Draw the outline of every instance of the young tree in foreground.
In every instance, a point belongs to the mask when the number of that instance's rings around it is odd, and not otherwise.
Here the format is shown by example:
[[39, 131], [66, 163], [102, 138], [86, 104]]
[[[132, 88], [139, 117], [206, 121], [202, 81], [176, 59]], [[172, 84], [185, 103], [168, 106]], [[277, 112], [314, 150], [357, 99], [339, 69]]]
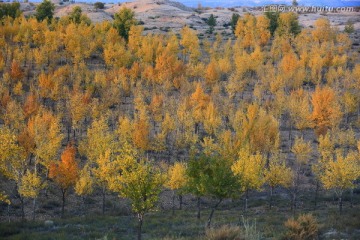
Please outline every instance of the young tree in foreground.
[[285, 163], [285, 162], [280, 163], [279, 159], [273, 158], [273, 160], [270, 164], [268, 169], [266, 169], [264, 174], [266, 183], [269, 185], [270, 189], [269, 207], [272, 208], [272, 201], [274, 190], [276, 187], [281, 186], [287, 188], [290, 186], [293, 178], [293, 173], [291, 169], [292, 168], [287, 167]]
[[61, 214], [64, 218], [64, 209], [65, 205], [66, 195], [70, 187], [74, 186], [78, 178], [78, 172], [79, 172], [77, 163], [75, 157], [76, 151], [75, 147], [74, 147], [69, 144], [62, 153], [60, 162], [57, 164], [52, 164], [50, 167], [50, 172], [49, 177], [53, 179], [59, 186], [61, 190], [62, 194], [62, 209]]
[[178, 194], [180, 203], [180, 210], [182, 207], [182, 191], [183, 191], [186, 184], [187, 179], [186, 176], [186, 166], [184, 163], [176, 162], [174, 165], [169, 168], [168, 173], [168, 177], [167, 181], [164, 185], [173, 191], [173, 197], [172, 201], [173, 215], [175, 212], [175, 198], [176, 194]]
[[164, 176], [151, 162], [147, 161], [142, 161], [138, 163], [136, 162], [124, 168], [123, 175], [122, 173], [121, 180], [120, 195], [124, 197], [129, 199], [131, 202], [133, 212], [137, 215], [138, 221], [138, 234], [137, 239], [141, 240], [141, 232], [145, 214], [154, 209], [159, 198], [162, 186], [164, 182]]
[[41, 178], [40, 177], [36, 172], [32, 172], [28, 169], [25, 174], [22, 177], [20, 182], [18, 191], [19, 191], [20, 196], [24, 197], [25, 198], [32, 198], [33, 200], [33, 212], [32, 219], [35, 220], [36, 206], [36, 200], [41, 190], [45, 187], [45, 183], [43, 183]]
[[324, 172], [321, 174], [320, 179], [325, 189], [333, 189], [338, 197], [339, 205], [339, 209], [340, 215], [342, 212], [343, 198], [343, 192], [346, 190], [354, 187], [354, 183], [360, 176], [360, 167], [357, 153], [351, 152], [345, 156], [338, 151], [335, 157], [330, 160], [325, 164], [324, 168]]
[[205, 190], [206, 195], [213, 198], [217, 201], [215, 205], [213, 205], [207, 223], [207, 227], [211, 227], [211, 223], [214, 212], [222, 201], [227, 198], [232, 198], [237, 196], [242, 182], [234, 175], [231, 169], [231, 162], [225, 159], [220, 158], [221, 157], [214, 157], [205, 159], [208, 161], [207, 165], [207, 169], [202, 170], [206, 173], [202, 176], [204, 184]]
[[251, 154], [249, 147], [243, 147], [239, 153], [239, 159], [231, 167], [233, 172], [237, 177], [241, 183], [241, 192], [245, 192], [245, 205], [244, 209], [247, 210], [248, 204], [248, 195], [249, 191], [254, 190], [260, 190], [264, 182], [264, 174], [263, 176], [265, 164], [266, 162], [264, 157], [259, 153]]
[[231, 198], [236, 196], [240, 191], [240, 187], [238, 179], [231, 170], [231, 161], [223, 159], [218, 156], [212, 156], [212, 157], [203, 155], [198, 158], [194, 158], [189, 162], [187, 170], [188, 184], [187, 188], [189, 192], [193, 194], [198, 197], [198, 213], [197, 217], [200, 218], [200, 196], [208, 196], [214, 198], [218, 202], [213, 206], [207, 222], [207, 227], [210, 227], [212, 219], [214, 212], [222, 201], [227, 198]]

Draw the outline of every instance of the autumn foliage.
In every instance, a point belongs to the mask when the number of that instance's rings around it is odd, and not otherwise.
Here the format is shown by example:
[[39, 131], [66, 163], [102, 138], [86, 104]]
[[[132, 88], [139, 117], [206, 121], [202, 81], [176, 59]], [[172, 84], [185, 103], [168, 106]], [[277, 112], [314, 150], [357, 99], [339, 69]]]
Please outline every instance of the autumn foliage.
[[[24, 218], [31, 198], [36, 213], [36, 199], [46, 196], [58, 197], [53, 188], [61, 190], [63, 217], [65, 203], [73, 193], [84, 205], [88, 196], [102, 202], [102, 212], [106, 214], [116, 195], [121, 196], [116, 201], [129, 205], [138, 218], [140, 238], [143, 222], [148, 212], [158, 210], [169, 191], [172, 198], [172, 208], [174, 212], [176, 204], [194, 197], [199, 219], [203, 202], [211, 207], [207, 225], [211, 226], [214, 213], [222, 203], [231, 198], [244, 200], [243, 204], [245, 211], [253, 206], [252, 198], [257, 198], [265, 191], [269, 191], [269, 205], [282, 210], [288, 207], [297, 211], [308, 203], [309, 196], [314, 189], [314, 200], [321, 193], [335, 192], [340, 211], [347, 200], [353, 204], [353, 189], [359, 186], [360, 67], [358, 55], [348, 34], [332, 27], [328, 19], [320, 18], [315, 21], [313, 28], [300, 27], [297, 13], [281, 13], [261, 15], [240, 14], [233, 32], [216, 32], [212, 36], [186, 25], [177, 32], [151, 33], [137, 22], [131, 9], [122, 8], [115, 15], [115, 20], [92, 24], [78, 7], [69, 15], [54, 20], [51, 15], [33, 17], [3, 18], [0, 23], [0, 164], [1, 185], [0, 201], [15, 203]], [[292, 205], [273, 203], [275, 197], [288, 203], [291, 198]], [[290, 222], [288, 227], [303, 231], [297, 222]], [[296, 221], [311, 223], [311, 216]], [[9, 207], [9, 215], [16, 211]], [[51, 11], [51, 2], [45, 1]]]

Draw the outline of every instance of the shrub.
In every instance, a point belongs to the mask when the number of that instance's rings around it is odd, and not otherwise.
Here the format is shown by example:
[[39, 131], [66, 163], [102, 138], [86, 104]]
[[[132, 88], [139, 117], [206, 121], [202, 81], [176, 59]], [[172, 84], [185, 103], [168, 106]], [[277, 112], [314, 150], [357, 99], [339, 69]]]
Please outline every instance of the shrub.
[[289, 240], [313, 240], [318, 238], [318, 224], [316, 218], [314, 217], [310, 214], [302, 214], [304, 215], [300, 215], [297, 219], [288, 219], [284, 224], [287, 229], [287, 230], [284, 236], [284, 239]]
[[205, 235], [205, 239], [208, 240], [241, 240], [246, 238], [242, 237], [242, 232], [240, 227], [238, 226], [224, 225], [217, 228], [211, 228], [206, 230]]
[[243, 221], [244, 235], [244, 239], [249, 240], [258, 240], [262, 239], [261, 234], [258, 230], [257, 227], [256, 221], [255, 219], [253, 223], [248, 222], [250, 221], [249, 220], [245, 220], [243, 216]]
[[94, 8], [97, 9], [104, 9], [105, 6], [104, 3], [100, 2], [95, 2], [94, 4]]

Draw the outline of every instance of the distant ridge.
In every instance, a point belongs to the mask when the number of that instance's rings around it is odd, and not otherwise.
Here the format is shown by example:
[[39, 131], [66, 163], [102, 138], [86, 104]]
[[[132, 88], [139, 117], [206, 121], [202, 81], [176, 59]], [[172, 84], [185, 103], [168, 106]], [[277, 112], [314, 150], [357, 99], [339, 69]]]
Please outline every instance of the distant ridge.
[[[200, 0], [196, 1], [192, 0], [178, 0], [176, 1], [167, 1], [171, 4], [176, 4], [180, 3], [184, 5], [184, 7], [197, 7], [199, 3], [205, 7], [225, 7], [246, 6], [250, 7], [255, 6], [261, 6], [271, 4], [287, 4], [291, 6], [292, 0], [222, 0], [224, 1], [218, 0]], [[360, 1], [356, 0], [302, 0], [298, 0], [299, 5], [310, 6], [322, 6], [335, 7], [356, 6], [360, 6]], [[103, 2], [118, 2], [116, 1], [107, 0]], [[158, 0], [158, 2], [163, 2], [168, 0]], [[131, 0], [125, 1], [118, 1], [121, 2], [131, 2]], [[136, 1], [142, 1], [140, 0], [133, 0]], [[92, 2], [94, 1], [89, 1]]]

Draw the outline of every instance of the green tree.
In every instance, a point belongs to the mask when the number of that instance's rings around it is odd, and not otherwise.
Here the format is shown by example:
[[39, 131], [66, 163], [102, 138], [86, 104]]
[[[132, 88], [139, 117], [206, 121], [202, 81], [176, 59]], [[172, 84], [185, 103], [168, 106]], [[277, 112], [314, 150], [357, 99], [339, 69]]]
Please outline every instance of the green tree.
[[14, 2], [10, 4], [8, 3], [1, 3], [0, 6], [0, 19], [2, 19], [7, 16], [14, 18], [20, 16], [21, 12], [20, 7], [20, 3], [18, 2]]
[[217, 24], [216, 18], [215, 18], [213, 14], [212, 13], [208, 19], [207, 18], [207, 23], [209, 26], [209, 33], [212, 34], [214, 30], [214, 28]]
[[50, 20], [53, 18], [55, 6], [50, 0], [44, 0], [42, 3], [37, 6], [36, 11], [36, 15], [35, 13], [36, 18], [38, 21], [42, 21], [46, 19]]
[[237, 23], [240, 17], [240, 15], [236, 13], [233, 13], [231, 19], [230, 23], [233, 34], [234, 33], [236, 28]]
[[216, 199], [216, 204], [213, 206], [207, 222], [207, 226], [210, 227], [212, 218], [215, 210], [224, 199], [229, 198], [235, 197], [240, 191], [240, 187], [238, 179], [233, 173], [231, 169], [231, 161], [222, 158], [218, 156], [207, 156], [203, 155], [199, 157], [191, 159], [188, 164], [187, 172], [187, 190], [191, 193], [198, 197], [198, 213], [197, 217], [200, 218], [200, 198], [203, 196], [208, 196]]
[[124, 169], [121, 179], [120, 196], [127, 198], [131, 201], [132, 211], [137, 215], [138, 221], [138, 235], [137, 239], [141, 240], [141, 234], [143, 222], [145, 214], [154, 209], [158, 201], [160, 192], [165, 179], [164, 176], [159, 169], [158, 169], [149, 161], [140, 161], [139, 163], [135, 162], [130, 165]]
[[[276, 30], [277, 34], [278, 34], [281, 36], [286, 35], [284, 36], [289, 36], [293, 35], [295, 36], [301, 32], [301, 28], [299, 24], [298, 17], [299, 16], [292, 12], [284, 12], [286, 13], [281, 13], [279, 16], [278, 22], [278, 26]], [[270, 25], [271, 27], [271, 22]]]
[[279, 12], [275, 12], [269, 11], [267, 12], [265, 12], [265, 16], [270, 20], [269, 29], [271, 33], [272, 37], [273, 36], [278, 26]]
[[120, 36], [123, 37], [127, 42], [129, 35], [130, 27], [137, 24], [137, 20], [135, 18], [135, 13], [130, 9], [125, 7], [120, 9], [119, 13], [116, 13], [114, 16], [115, 20], [114, 21], [114, 26], [117, 30]]
[[104, 9], [105, 6], [104, 3], [100, 2], [95, 2], [94, 4], [94, 8], [97, 9]]
[[91, 22], [91, 20], [84, 14], [82, 14], [82, 10], [80, 6], [75, 6], [70, 13], [68, 17], [70, 21], [76, 24], [81, 24], [79, 23], [83, 22], [87, 24], [90, 24]]

